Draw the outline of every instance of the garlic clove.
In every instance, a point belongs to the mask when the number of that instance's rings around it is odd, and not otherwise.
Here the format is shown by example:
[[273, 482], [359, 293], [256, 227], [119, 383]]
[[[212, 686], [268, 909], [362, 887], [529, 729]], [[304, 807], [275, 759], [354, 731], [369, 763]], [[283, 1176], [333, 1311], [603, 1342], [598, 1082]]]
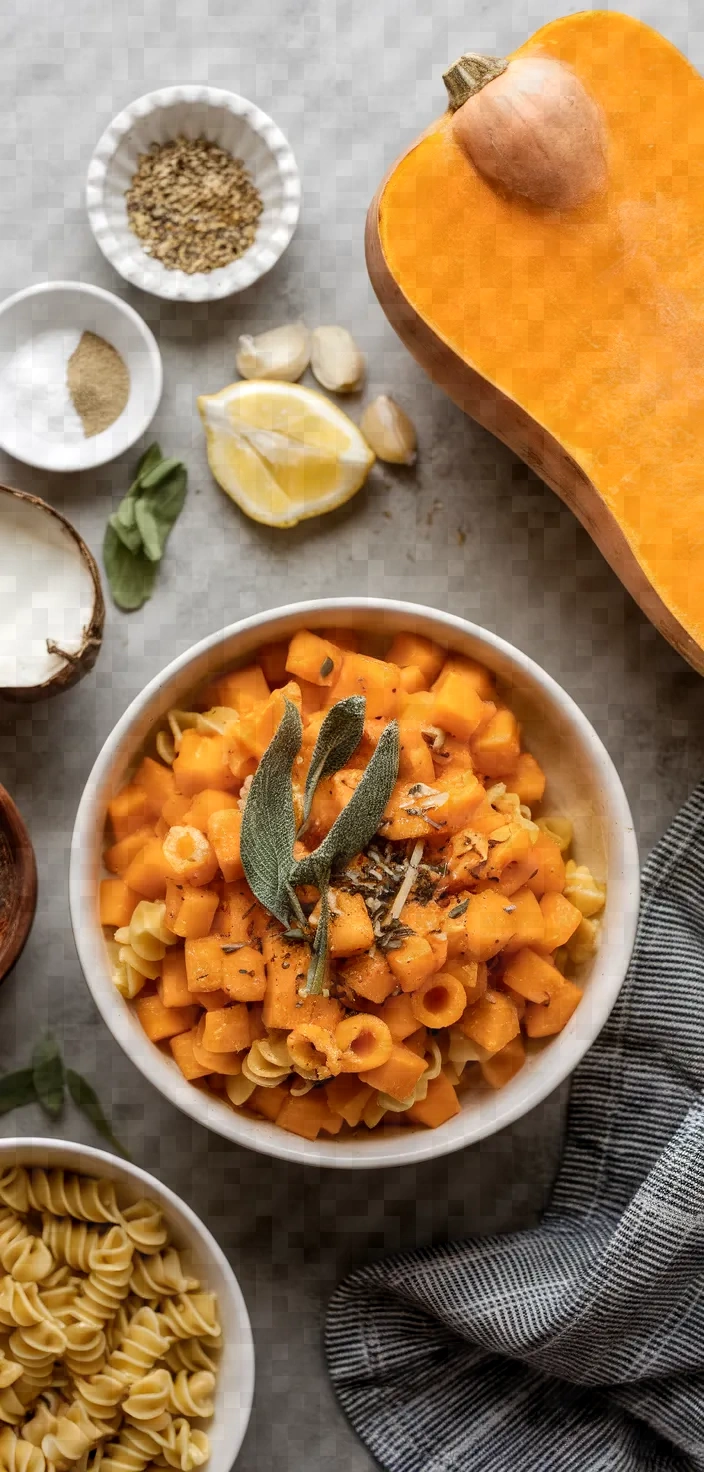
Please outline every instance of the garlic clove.
[[365, 374], [365, 361], [352, 336], [346, 328], [332, 325], [319, 327], [313, 331], [311, 347], [311, 367], [314, 375], [323, 388], [333, 392], [350, 392], [360, 387]]
[[310, 362], [311, 344], [310, 333], [301, 321], [278, 327], [256, 336], [244, 335], [240, 336], [236, 362], [237, 371], [246, 379], [269, 379], [293, 382], [300, 378]]
[[389, 463], [411, 465], [416, 461], [417, 436], [414, 424], [399, 405], [389, 395], [381, 395], [365, 408], [360, 427], [363, 435], [379, 459]]

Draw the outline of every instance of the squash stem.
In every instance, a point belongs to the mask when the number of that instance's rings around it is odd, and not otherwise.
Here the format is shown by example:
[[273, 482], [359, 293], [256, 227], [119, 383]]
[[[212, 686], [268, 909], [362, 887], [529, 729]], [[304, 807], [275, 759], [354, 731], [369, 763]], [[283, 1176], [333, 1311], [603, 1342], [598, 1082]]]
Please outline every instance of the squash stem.
[[506, 70], [508, 63], [506, 59], [486, 56], [470, 52], [464, 54], [442, 75], [447, 91], [450, 111], [455, 112], [473, 95], [489, 82]]

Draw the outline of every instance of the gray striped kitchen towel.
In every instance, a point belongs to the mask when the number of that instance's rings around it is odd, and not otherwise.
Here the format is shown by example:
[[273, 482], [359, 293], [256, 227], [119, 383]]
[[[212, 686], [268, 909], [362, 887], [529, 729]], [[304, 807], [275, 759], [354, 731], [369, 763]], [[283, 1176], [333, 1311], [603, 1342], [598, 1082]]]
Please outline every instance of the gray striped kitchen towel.
[[644, 1472], [693, 1472], [704, 1465], [704, 786], [686, 804], [646, 864], [639, 934], [628, 976], [610, 1020], [574, 1076], [564, 1158], [549, 1211], [537, 1229], [406, 1253], [354, 1273], [333, 1294], [327, 1325], [327, 1355], [334, 1388], [352, 1425], [387, 1472]]

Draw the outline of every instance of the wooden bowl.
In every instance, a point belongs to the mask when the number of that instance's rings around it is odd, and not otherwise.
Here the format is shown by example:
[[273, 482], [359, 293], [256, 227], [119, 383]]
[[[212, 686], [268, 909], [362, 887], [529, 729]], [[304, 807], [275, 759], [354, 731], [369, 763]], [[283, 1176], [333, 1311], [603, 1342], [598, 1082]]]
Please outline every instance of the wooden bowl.
[[29, 934], [35, 913], [37, 894], [37, 875], [35, 857], [29, 834], [14, 802], [0, 783], [0, 982], [5, 978], [19, 957]]

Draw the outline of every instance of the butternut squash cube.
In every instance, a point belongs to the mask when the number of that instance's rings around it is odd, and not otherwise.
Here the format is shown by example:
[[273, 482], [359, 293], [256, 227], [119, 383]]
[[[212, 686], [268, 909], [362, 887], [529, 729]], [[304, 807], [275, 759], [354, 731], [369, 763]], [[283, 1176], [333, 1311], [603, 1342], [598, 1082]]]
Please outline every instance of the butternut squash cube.
[[256, 664], [228, 673], [217, 680], [208, 688], [208, 698], [214, 706], [220, 706], [234, 709], [241, 716], [246, 716], [259, 705], [267, 701], [271, 692], [264, 671], [260, 665]]
[[344, 652], [340, 676], [333, 687], [332, 698], [335, 703], [351, 695], [362, 695], [366, 701], [365, 718], [370, 719], [380, 716], [392, 718], [398, 713], [401, 693], [400, 670], [397, 665], [368, 656], [351, 652]]
[[331, 687], [338, 680], [343, 660], [343, 651], [328, 640], [306, 630], [299, 630], [290, 642], [286, 663], [287, 672], [316, 686]]
[[561, 893], [564, 888], [566, 877], [564, 860], [558, 844], [548, 833], [541, 831], [532, 847], [530, 857], [533, 863], [533, 875], [526, 881], [528, 886], [538, 898], [547, 893]]
[[237, 784], [228, 762], [228, 749], [224, 735], [205, 735], [188, 728], [183, 734], [179, 752], [173, 763], [173, 771], [178, 791], [184, 795], [194, 795], [205, 789], [232, 790]]
[[484, 716], [484, 703], [471, 682], [459, 671], [452, 669], [447, 674], [443, 673], [433, 688], [434, 700], [432, 711], [432, 723], [462, 740], [468, 740], [480, 725]]
[[505, 779], [508, 791], [518, 794], [521, 803], [531, 808], [537, 806], [543, 798], [546, 784], [545, 774], [535, 758], [529, 752], [523, 752], [519, 757], [515, 768]]
[[152, 1042], [158, 1042], [171, 1038], [192, 1028], [197, 1020], [198, 1010], [195, 1006], [176, 1008], [165, 1007], [158, 995], [151, 995], [144, 997], [138, 997], [133, 1005], [145, 1032]]
[[211, 934], [203, 938], [185, 940], [185, 961], [189, 990], [204, 992], [223, 989], [223, 969], [224, 963], [223, 938]]
[[347, 804], [360, 781], [362, 774], [361, 770], [345, 768], [318, 783], [311, 807], [309, 825], [311, 835], [319, 840], [329, 832], [340, 813]]
[[473, 759], [478, 770], [484, 775], [499, 778], [515, 769], [520, 755], [520, 734], [517, 720], [512, 711], [506, 707], [500, 707], [491, 719], [482, 728], [470, 743]]
[[509, 960], [504, 972], [504, 982], [530, 1002], [542, 1005], [548, 1002], [562, 982], [561, 974], [545, 958], [526, 946]]
[[500, 952], [511, 938], [514, 930], [513, 918], [510, 912], [510, 903], [504, 896], [488, 890], [470, 897], [465, 917], [465, 929], [467, 953], [470, 958], [479, 961], [487, 961]]
[[283, 718], [287, 700], [301, 710], [301, 693], [296, 681], [291, 681], [287, 685], [272, 692], [264, 704], [257, 706], [247, 715], [242, 718], [236, 730], [238, 740], [255, 760], [259, 761], [272, 740]]
[[480, 1069], [484, 1078], [493, 1088], [498, 1089], [504, 1087], [521, 1069], [525, 1061], [525, 1048], [522, 1036], [519, 1033], [499, 1051], [480, 1063]]
[[184, 939], [202, 939], [208, 935], [219, 904], [219, 897], [216, 891], [184, 885], [181, 889], [181, 902], [178, 913], [170, 927], [175, 934]]
[[399, 725], [400, 749], [399, 778], [411, 785], [422, 783], [431, 786], [435, 783], [435, 770], [431, 752], [418, 727], [400, 720]]
[[431, 944], [426, 937], [415, 934], [404, 938], [401, 945], [394, 949], [389, 949], [386, 954], [387, 963], [394, 977], [404, 992], [412, 992], [429, 976], [439, 969]]
[[160, 998], [165, 1008], [182, 1008], [193, 1005], [195, 998], [188, 985], [184, 950], [181, 946], [167, 947], [162, 963], [161, 976], [157, 985]]
[[524, 1023], [526, 1034], [532, 1038], [546, 1037], [559, 1033], [570, 1019], [580, 1001], [583, 994], [581, 989], [574, 983], [560, 976], [560, 985], [553, 990], [547, 1005], [529, 1004], [526, 1008]]
[[[341, 890], [334, 892], [335, 910], [331, 913], [329, 927], [329, 955], [334, 958], [346, 958], [369, 950], [375, 939], [372, 923], [361, 894], [351, 894]], [[310, 922], [314, 927], [319, 923], [320, 901], [310, 916]]]
[[221, 988], [236, 1002], [253, 1002], [262, 1001], [265, 996], [267, 983], [265, 965], [262, 953], [250, 946], [243, 946], [231, 952], [226, 943], [222, 948]]
[[124, 874], [125, 883], [142, 897], [151, 900], [162, 899], [166, 892], [167, 881], [175, 877], [164, 854], [162, 840], [153, 836], [139, 851], [132, 860]]
[[261, 1115], [273, 1123], [277, 1122], [279, 1113], [288, 1096], [288, 1090], [281, 1085], [277, 1085], [271, 1088], [256, 1087], [246, 1103], [246, 1107]]
[[136, 784], [132, 783], [127, 785], [113, 798], [107, 803], [108, 813], [116, 840], [120, 841], [147, 823], [152, 816], [146, 793]]
[[161, 811], [161, 818], [166, 824], [168, 828], [182, 824], [186, 813], [190, 811], [193, 800], [187, 795], [176, 793], [166, 800]]
[[203, 1021], [203, 1045], [213, 1053], [228, 1052], [237, 1053], [249, 1048], [251, 1043], [250, 1020], [246, 1005], [240, 1003], [216, 1009], [207, 1012]]
[[210, 1014], [203, 1014], [200, 1019], [192, 1036], [193, 1054], [196, 1062], [208, 1068], [209, 1072], [227, 1077], [237, 1076], [241, 1072], [242, 1066], [241, 1059], [237, 1051], [210, 1050], [204, 1042], [204, 1033], [207, 1019]]
[[211, 933], [216, 934], [223, 940], [250, 944], [256, 940], [261, 940], [271, 922], [271, 918], [259, 903], [245, 880], [241, 879], [231, 883], [224, 883], [222, 897], [211, 928]]
[[562, 894], [555, 892], [546, 892], [539, 902], [544, 924], [542, 947], [549, 952], [553, 952], [566, 944], [577, 929], [582, 919], [581, 911]]
[[210, 818], [216, 813], [226, 810], [239, 811], [237, 793], [216, 789], [207, 788], [196, 794], [183, 814], [178, 820], [174, 820], [174, 825], [194, 826], [207, 835]]
[[373, 1003], [382, 1004], [398, 984], [390, 968], [384, 955], [379, 950], [356, 957], [340, 971], [345, 981], [357, 995]]
[[412, 1007], [412, 994], [401, 993], [395, 996], [389, 996], [382, 1006], [375, 1008], [374, 1014], [386, 1023], [394, 1042], [402, 1042], [410, 1036], [417, 1030], [418, 1022]]
[[111, 873], [124, 876], [132, 861], [135, 857], [154, 836], [154, 831], [152, 825], [144, 825], [108, 848], [104, 855], [105, 865]]
[[468, 1006], [458, 1026], [467, 1037], [491, 1054], [498, 1052], [519, 1033], [520, 1024], [516, 1008], [510, 998], [504, 993], [489, 988], [477, 1002]]
[[412, 1092], [426, 1067], [425, 1059], [420, 1057], [402, 1043], [394, 1043], [391, 1054], [387, 1062], [376, 1068], [358, 1075], [362, 1082], [368, 1084], [376, 1091], [386, 1093], [399, 1101], [406, 1099]]
[[401, 690], [407, 694], [411, 694], [427, 690], [428, 686], [428, 682], [421, 669], [417, 666], [401, 667]]
[[492, 702], [496, 693], [494, 676], [487, 667], [468, 657], [456, 654], [449, 654], [435, 680], [435, 689], [439, 688], [444, 679], [452, 673], [460, 673], [466, 681], [485, 702]]
[[116, 878], [100, 881], [99, 915], [101, 925], [118, 928], [128, 926], [133, 912], [140, 898], [138, 894], [130, 890], [123, 880]]
[[507, 908], [513, 910], [512, 918], [514, 933], [504, 948], [506, 954], [516, 952], [525, 947], [540, 947], [544, 945], [545, 923], [541, 908], [533, 892], [526, 887], [519, 890], [510, 897]]
[[425, 1099], [415, 1102], [406, 1112], [407, 1118], [413, 1122], [432, 1128], [438, 1127], [461, 1112], [461, 1107], [455, 1090], [442, 1071], [429, 1082]]
[[242, 821], [242, 813], [237, 806], [212, 812], [207, 824], [207, 836], [216, 856], [220, 869], [226, 882], [233, 882], [245, 876], [240, 851], [240, 840]]
[[134, 775], [134, 783], [144, 791], [147, 800], [149, 815], [154, 818], [160, 815], [166, 802], [176, 794], [176, 784], [172, 769], [161, 762], [145, 756]]
[[209, 1066], [205, 1066], [196, 1059], [194, 1051], [194, 1042], [197, 1029], [193, 1027], [191, 1031], [172, 1038], [170, 1044], [172, 1055], [185, 1078], [190, 1081], [205, 1077], [212, 1071]]
[[403, 669], [407, 667], [415, 667], [419, 669], [428, 684], [432, 684], [439, 674], [445, 662], [446, 653], [439, 645], [424, 636], [411, 633], [396, 634], [387, 655], [387, 660]]
[[323, 1090], [315, 1090], [305, 1095], [296, 1097], [288, 1094], [277, 1116], [277, 1125], [308, 1140], [315, 1140], [322, 1129], [331, 1134], [338, 1133], [342, 1125], [341, 1115], [332, 1113]]
[[325, 1084], [325, 1093], [330, 1110], [337, 1114], [352, 1128], [359, 1125], [364, 1109], [372, 1096], [373, 1090], [369, 1085], [361, 1082], [357, 1074], [341, 1074]]

